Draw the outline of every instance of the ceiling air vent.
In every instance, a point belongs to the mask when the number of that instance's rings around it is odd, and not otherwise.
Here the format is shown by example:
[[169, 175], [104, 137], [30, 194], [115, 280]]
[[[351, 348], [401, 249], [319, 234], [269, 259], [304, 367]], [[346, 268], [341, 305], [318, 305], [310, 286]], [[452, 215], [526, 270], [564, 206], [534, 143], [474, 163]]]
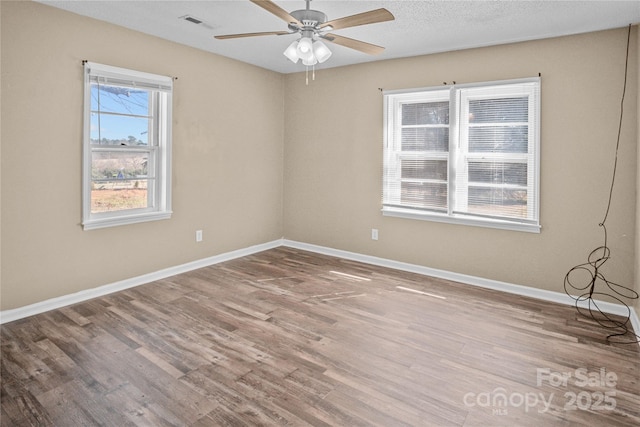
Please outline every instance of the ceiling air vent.
[[204, 21], [202, 21], [194, 17], [187, 15], [182, 18], [184, 19], [195, 24], [200, 24]]
[[212, 29], [213, 27], [202, 20], [190, 15], [184, 15], [179, 18], [197, 25], [199, 25], [209, 29]]

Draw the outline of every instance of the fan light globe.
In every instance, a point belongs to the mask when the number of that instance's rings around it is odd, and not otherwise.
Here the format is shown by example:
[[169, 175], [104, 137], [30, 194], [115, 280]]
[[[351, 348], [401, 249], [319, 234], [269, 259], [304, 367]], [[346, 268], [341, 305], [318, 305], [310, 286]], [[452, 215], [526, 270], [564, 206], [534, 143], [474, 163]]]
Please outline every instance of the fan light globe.
[[286, 57], [294, 63], [295, 63], [299, 60], [299, 56], [297, 52], [298, 41], [293, 41], [287, 48], [283, 53]]
[[307, 66], [312, 66], [319, 62], [318, 61], [315, 56], [311, 55], [310, 59], [304, 59], [303, 58], [302, 63]]
[[299, 40], [297, 47], [297, 52], [299, 57], [304, 60], [310, 60], [313, 56], [313, 50], [312, 46], [313, 42], [311, 38], [307, 37], [304, 37]]
[[322, 42], [318, 40], [318, 41], [314, 42], [313, 47], [314, 54], [318, 62], [321, 63], [325, 62], [332, 54], [332, 53], [326, 45]]

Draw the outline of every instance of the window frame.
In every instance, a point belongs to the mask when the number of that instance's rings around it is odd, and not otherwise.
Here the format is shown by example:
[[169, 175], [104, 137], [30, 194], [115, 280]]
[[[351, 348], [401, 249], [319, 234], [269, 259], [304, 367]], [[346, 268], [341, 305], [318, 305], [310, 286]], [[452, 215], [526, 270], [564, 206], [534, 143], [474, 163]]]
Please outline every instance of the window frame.
[[[82, 210], [82, 225], [84, 230], [89, 230], [157, 220], [169, 219], [172, 215], [171, 204], [171, 138], [173, 78], [86, 61], [84, 69], [83, 144]], [[112, 86], [142, 89], [149, 93], [151, 106], [149, 115], [148, 144], [140, 146], [127, 146], [91, 144], [92, 87], [96, 81]], [[147, 207], [116, 210], [105, 212], [92, 212], [91, 201], [92, 184], [94, 180], [92, 176], [92, 165], [93, 153], [146, 153], [148, 161], [146, 177], [139, 180], [146, 180], [149, 190], [147, 194]], [[134, 113], [126, 117], [138, 117]], [[119, 113], [106, 113], [116, 115]]]
[[[537, 77], [529, 78], [465, 84], [411, 89], [389, 90], [383, 91], [384, 117], [383, 182], [382, 215], [387, 216], [510, 230], [539, 233], [541, 229], [540, 220], [540, 93], [541, 79]], [[391, 201], [400, 199], [399, 168], [399, 139], [397, 129], [400, 111], [399, 104], [414, 101], [438, 102], [441, 92], [449, 92], [449, 150], [446, 154], [448, 162], [447, 193], [448, 201], [446, 209], [442, 211], [423, 208], [414, 208]], [[528, 153], [471, 155], [462, 147], [465, 130], [461, 118], [468, 107], [463, 94], [494, 89], [504, 89], [503, 94], [496, 95], [495, 98], [504, 98], [507, 93], [523, 93], [514, 85], [521, 85], [527, 88], [526, 94], [529, 98], [528, 133]], [[491, 157], [503, 159], [507, 162], [527, 163], [527, 219], [500, 217], [493, 215], [484, 216], [461, 211], [461, 200], [456, 197], [457, 192], [464, 183], [463, 163], [473, 157], [480, 158], [484, 161]], [[478, 95], [471, 98], [486, 99], [490, 96]], [[393, 179], [390, 183], [389, 176], [396, 180], [395, 189]]]
[[[404, 127], [402, 124], [402, 105], [424, 101], [435, 102], [449, 101], [450, 95], [448, 89], [436, 88], [429, 89], [408, 93], [401, 97], [395, 97], [392, 99], [393, 105], [388, 107], [391, 109], [385, 108], [385, 112], [393, 113], [385, 120], [385, 124], [389, 124], [385, 132], [385, 148], [392, 144], [393, 150], [385, 150], [385, 173], [388, 174], [392, 171], [396, 182], [400, 181], [402, 168], [401, 165], [403, 160], [415, 160], [436, 161], [449, 160], [448, 151], [423, 150], [419, 151], [415, 151], [409, 154], [403, 154], [402, 150], [398, 148], [403, 142], [393, 136], [397, 128], [403, 129], [413, 127], [419, 127], [435, 129], [438, 128], [447, 128], [451, 133], [451, 124], [444, 125], [440, 124], [410, 125]], [[393, 190], [392, 185], [393, 181], [384, 180], [384, 190], [386, 194], [393, 194], [393, 200], [398, 202], [394, 203], [398, 209], [401, 204], [399, 201], [401, 191]], [[429, 181], [434, 184], [444, 184], [448, 186], [448, 175], [446, 180], [422, 180], [414, 179], [415, 182], [422, 181]], [[396, 155], [396, 152], [401, 154]]]

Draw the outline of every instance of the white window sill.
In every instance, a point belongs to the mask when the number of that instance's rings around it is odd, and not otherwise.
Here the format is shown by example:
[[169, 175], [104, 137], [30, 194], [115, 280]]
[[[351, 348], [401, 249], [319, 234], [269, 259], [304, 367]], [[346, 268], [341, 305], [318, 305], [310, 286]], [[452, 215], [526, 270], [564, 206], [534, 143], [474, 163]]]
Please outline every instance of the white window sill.
[[128, 215], [120, 215], [116, 217], [110, 217], [87, 220], [83, 221], [83, 230], [90, 230], [110, 227], [145, 222], [168, 219], [171, 219], [172, 211], [164, 211], [162, 212], [157, 212]]
[[540, 233], [542, 227], [538, 224], [522, 223], [485, 218], [457, 215], [452, 215], [440, 214], [433, 212], [418, 212], [409, 209], [393, 208], [383, 208], [382, 212], [384, 216], [396, 217], [410, 219], [421, 220], [445, 223], [491, 228], [515, 231], [535, 233]]

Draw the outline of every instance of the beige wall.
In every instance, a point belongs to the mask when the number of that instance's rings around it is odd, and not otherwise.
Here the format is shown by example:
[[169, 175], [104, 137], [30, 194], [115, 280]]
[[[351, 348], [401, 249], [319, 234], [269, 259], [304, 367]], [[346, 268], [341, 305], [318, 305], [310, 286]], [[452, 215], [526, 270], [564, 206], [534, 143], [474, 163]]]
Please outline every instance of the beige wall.
[[[1, 195], [2, 181], [2, 161], [1, 163], [2, 155], [1, 153], [2, 149], [2, 131], [1, 133], [2, 125], [2, 116], [0, 113], [0, 306], [1, 308], [2, 296], [2, 246], [1, 242], [2, 230], [2, 199]], [[1, 59], [2, 33], [2, 9], [0, 6], [0, 74], [1, 76], [2, 63]], [[2, 109], [2, 87], [0, 83], [0, 112]]]
[[[564, 276], [572, 266], [586, 262], [590, 251], [603, 243], [603, 234], [598, 226], [605, 212], [616, 140], [625, 59], [626, 29], [380, 62], [316, 71], [316, 80], [306, 87], [303, 74], [287, 75], [285, 81], [285, 236], [289, 239], [537, 288], [562, 292]], [[445, 81], [463, 83], [536, 76], [542, 73], [541, 142], [541, 234], [536, 234], [386, 217], [381, 215], [383, 97], [378, 88], [395, 89], [441, 85]], [[612, 256], [603, 272], [608, 279], [628, 286], [634, 280], [634, 266], [637, 117], [636, 98], [638, 91], [637, 67], [631, 68], [614, 201], [607, 223]], [[632, 64], [637, 64], [637, 39], [634, 35]], [[379, 228], [379, 241], [371, 241], [371, 228]]]
[[[640, 294], [640, 197], [637, 192], [640, 188], [640, 167], [636, 171], [637, 178], [636, 187], [636, 196], [637, 200], [636, 211], [636, 235], [635, 258], [635, 278], [634, 276], [635, 291]], [[635, 26], [636, 30], [637, 42], [636, 46], [637, 60], [636, 65], [638, 72], [638, 89], [636, 101], [636, 106], [640, 111], [640, 31], [638, 31], [639, 26]], [[637, 147], [640, 147], [640, 120], [636, 117], [638, 127], [637, 134]], [[640, 318], [640, 298], [635, 304], [636, 315]], [[638, 158], [638, 163], [640, 166], [640, 149], [637, 150]], [[640, 333], [640, 331], [636, 331], [636, 333]]]
[[[133, 277], [232, 250], [282, 238], [283, 75], [35, 3], [1, 1], [2, 27], [1, 76], [2, 102], [2, 190], [2, 311]], [[91, 231], [81, 229], [81, 178], [83, 59], [101, 63], [178, 77], [175, 83], [173, 121], [173, 219]], [[204, 242], [195, 244], [195, 229], [204, 229]]]
[[[381, 62], [317, 71], [316, 80], [305, 86], [303, 74], [282, 75], [31, 2], [1, 2], [1, 135], [1, 310], [11, 309], [271, 240], [279, 237], [560, 292], [565, 273], [574, 265], [585, 262], [589, 252], [603, 242], [599, 225], [605, 210], [617, 129], [626, 29], [524, 43]], [[533, 76], [542, 73], [542, 163], [541, 234], [533, 234], [383, 217], [380, 212], [382, 160], [382, 96], [378, 88], [393, 89], [438, 85], [445, 81], [472, 82]], [[178, 77], [174, 99], [173, 216], [171, 220], [84, 232], [80, 227], [82, 72], [81, 59]], [[614, 201], [607, 224], [613, 257], [604, 271], [608, 278], [622, 284], [634, 283], [634, 267], [640, 270], [640, 260], [635, 251], [636, 185], [638, 126], [637, 121], [638, 65], [630, 69], [630, 82]], [[638, 64], [638, 37], [634, 28], [632, 64]], [[204, 229], [205, 242], [195, 244], [194, 230]], [[370, 228], [380, 229], [380, 241], [370, 240]]]

